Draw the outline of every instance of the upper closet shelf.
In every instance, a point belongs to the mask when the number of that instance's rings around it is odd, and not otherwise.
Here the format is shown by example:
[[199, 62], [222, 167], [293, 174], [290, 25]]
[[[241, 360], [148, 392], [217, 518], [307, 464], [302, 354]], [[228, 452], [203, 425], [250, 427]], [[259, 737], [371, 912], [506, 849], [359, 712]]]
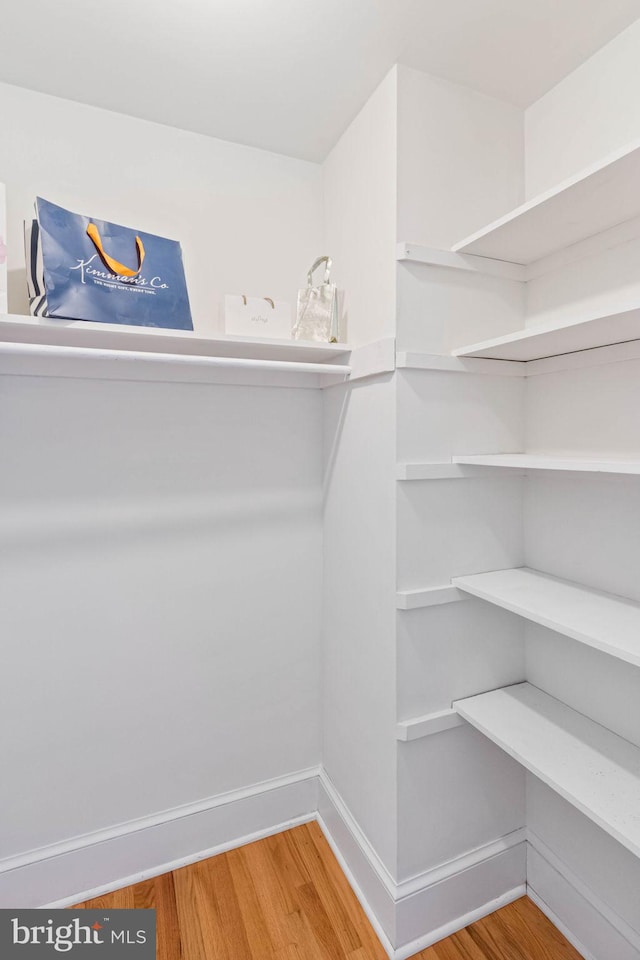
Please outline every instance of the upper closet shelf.
[[579, 318], [563, 324], [533, 326], [520, 331], [453, 350], [453, 356], [458, 357], [516, 361], [532, 361], [640, 339], [640, 308], [637, 304], [610, 314]]
[[587, 458], [560, 457], [553, 455], [514, 453], [516, 454], [505, 454], [457, 456], [452, 457], [452, 463], [474, 466], [498, 468], [507, 468], [523, 470], [541, 470], [598, 473], [640, 475], [640, 460], [599, 460]]
[[452, 249], [455, 253], [472, 254], [518, 264], [528, 264], [630, 219], [640, 215], [640, 141], [634, 141], [631, 145], [609, 156], [604, 160], [587, 168], [548, 191], [534, 198], [455, 245]]
[[454, 702], [453, 706], [460, 715], [561, 796], [637, 856], [640, 850], [640, 748], [527, 683], [523, 683]]
[[454, 588], [486, 601], [626, 662], [640, 666], [640, 603], [614, 595], [594, 590], [573, 582], [554, 577], [526, 567], [522, 567], [453, 578], [452, 583]]
[[0, 372], [5, 374], [143, 380], [170, 382], [236, 383], [252, 385], [316, 387], [347, 380], [350, 375], [350, 348], [343, 344], [330, 344], [280, 340], [254, 340], [236, 337], [201, 337], [191, 332], [2, 315], [0, 319]]
[[289, 340], [257, 339], [229, 336], [212, 337], [199, 335], [195, 332], [133, 326], [37, 318], [15, 315], [1, 315], [0, 320], [0, 342], [26, 343], [63, 346], [86, 347], [190, 356], [229, 357], [251, 359], [322, 363], [346, 358], [351, 349], [348, 345]]

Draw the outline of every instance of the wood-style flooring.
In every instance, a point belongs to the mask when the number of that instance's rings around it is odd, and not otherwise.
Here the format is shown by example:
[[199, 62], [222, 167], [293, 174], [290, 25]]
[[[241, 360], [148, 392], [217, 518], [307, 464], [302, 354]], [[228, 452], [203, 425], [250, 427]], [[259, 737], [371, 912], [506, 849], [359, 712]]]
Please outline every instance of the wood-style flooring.
[[[78, 905], [87, 908], [157, 908], [157, 960], [386, 960], [386, 956], [316, 822], [311, 823]], [[416, 960], [582, 960], [576, 951], [528, 898], [523, 898], [416, 955]]]

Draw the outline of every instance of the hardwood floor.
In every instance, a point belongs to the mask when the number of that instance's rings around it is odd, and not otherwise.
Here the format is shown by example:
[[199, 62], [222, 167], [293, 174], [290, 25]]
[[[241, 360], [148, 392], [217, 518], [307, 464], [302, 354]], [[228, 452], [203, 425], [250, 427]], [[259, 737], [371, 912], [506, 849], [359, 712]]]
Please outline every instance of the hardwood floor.
[[[89, 908], [157, 908], [157, 960], [386, 960], [386, 956], [317, 824], [311, 823], [78, 905]], [[580, 956], [529, 899], [523, 898], [416, 955], [415, 960], [581, 960]]]

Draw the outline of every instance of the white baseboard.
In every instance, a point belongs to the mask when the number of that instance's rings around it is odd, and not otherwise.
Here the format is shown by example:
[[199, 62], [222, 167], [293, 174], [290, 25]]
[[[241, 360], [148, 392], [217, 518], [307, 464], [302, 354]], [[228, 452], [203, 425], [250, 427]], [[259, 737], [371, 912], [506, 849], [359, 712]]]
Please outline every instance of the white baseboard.
[[[495, 899], [483, 902], [480, 906], [465, 913], [460, 914], [453, 919], [396, 949], [391, 960], [406, 960], [429, 947], [525, 895], [526, 891], [526, 884], [520, 884], [505, 892]], [[483, 889], [481, 876], [477, 875], [474, 879], [476, 888], [474, 892], [477, 899], [483, 899], [487, 891]]]
[[318, 803], [318, 822], [342, 869], [388, 955], [394, 957], [395, 927], [394, 881], [366, 837], [362, 832], [325, 772], [321, 771], [319, 780]]
[[519, 830], [400, 883], [393, 878], [323, 770], [312, 768], [299, 772], [46, 847], [0, 861], [0, 907], [69, 906], [307, 822], [317, 819], [341, 866], [391, 960], [404, 960], [527, 893], [587, 960], [640, 960], [640, 935], [593, 894], [534, 834]]
[[319, 768], [311, 768], [147, 817], [39, 849], [0, 861], [0, 907], [58, 907], [67, 906], [214, 855], [316, 818]]
[[526, 843], [519, 844], [474, 865], [428, 886], [397, 903], [396, 918], [398, 942], [393, 960], [404, 960], [526, 894], [525, 868], [526, 858]]
[[520, 830], [398, 884], [380, 860], [326, 774], [323, 770], [320, 775], [319, 804], [319, 822], [332, 848], [391, 960], [403, 960], [521, 896], [526, 893], [526, 854], [525, 831]]
[[529, 830], [527, 849], [527, 893], [534, 902], [586, 960], [640, 960], [640, 935], [595, 894], [533, 833]]
[[389, 957], [401, 960], [524, 893], [524, 846], [521, 831], [397, 885], [348, 810], [327, 776], [317, 767], [286, 776], [58, 843], [0, 861], [0, 907], [62, 907], [96, 897], [312, 820], [317, 819]]

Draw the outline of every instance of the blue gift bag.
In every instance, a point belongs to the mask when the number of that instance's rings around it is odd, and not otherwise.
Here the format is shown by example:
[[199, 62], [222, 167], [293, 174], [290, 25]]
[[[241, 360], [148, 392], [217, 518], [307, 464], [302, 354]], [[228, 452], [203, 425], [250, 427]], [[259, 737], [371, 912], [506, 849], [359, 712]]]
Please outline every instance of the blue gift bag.
[[90, 321], [189, 330], [193, 329], [180, 244], [174, 241], [107, 222], [75, 214], [38, 197], [36, 203], [37, 218], [26, 232], [26, 250], [31, 306], [33, 315]]

